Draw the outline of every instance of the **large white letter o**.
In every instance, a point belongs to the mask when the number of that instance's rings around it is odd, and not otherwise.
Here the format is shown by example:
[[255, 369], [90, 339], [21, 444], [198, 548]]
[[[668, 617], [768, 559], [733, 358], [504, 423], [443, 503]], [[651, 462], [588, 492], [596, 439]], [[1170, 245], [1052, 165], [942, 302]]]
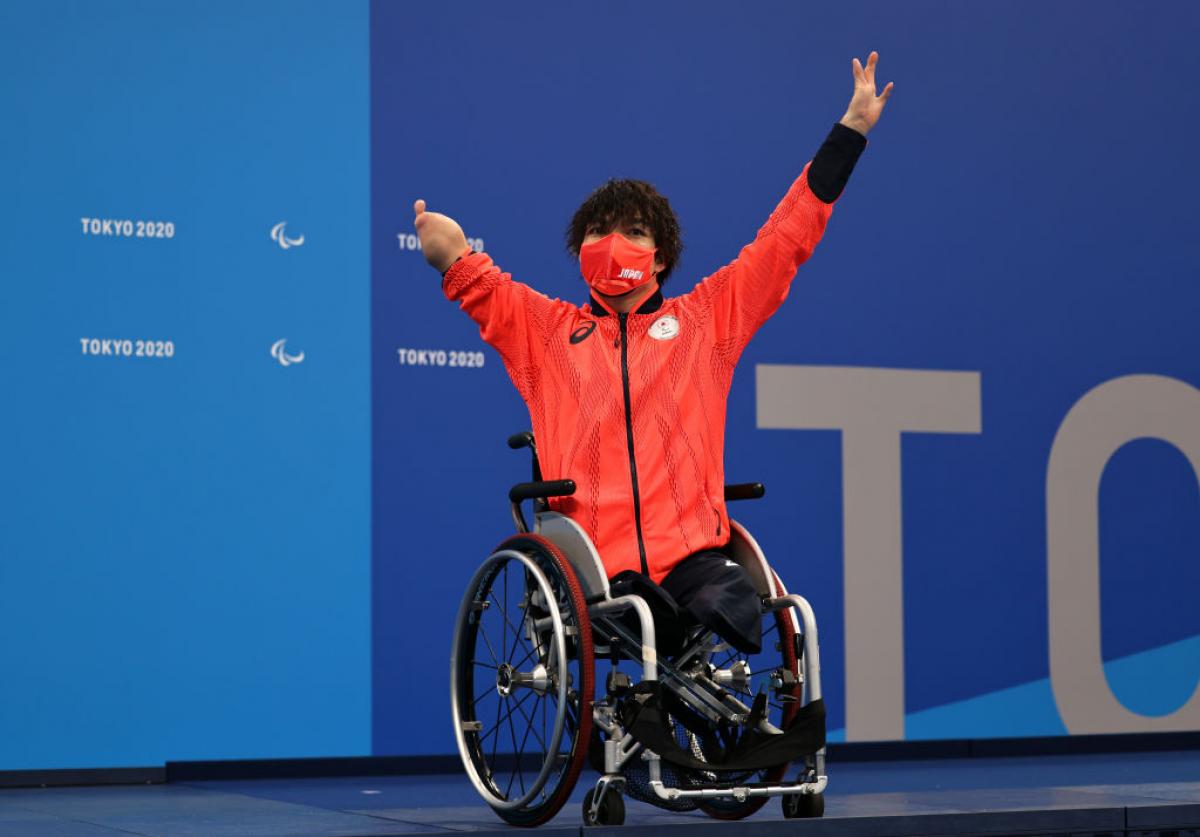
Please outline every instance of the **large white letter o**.
[[1111, 690], [1103, 669], [1101, 638], [1098, 498], [1102, 474], [1109, 459], [1124, 443], [1143, 438], [1161, 439], [1177, 447], [1188, 459], [1195, 473], [1200, 477], [1200, 390], [1183, 381], [1157, 375], [1132, 375], [1111, 380], [1090, 390], [1069, 411], [1056, 434], [1050, 454], [1046, 481], [1049, 648], [1051, 684], [1061, 718], [1071, 734], [1200, 730], [1200, 686], [1181, 708], [1165, 716], [1152, 717], [1134, 713], [1119, 702]]

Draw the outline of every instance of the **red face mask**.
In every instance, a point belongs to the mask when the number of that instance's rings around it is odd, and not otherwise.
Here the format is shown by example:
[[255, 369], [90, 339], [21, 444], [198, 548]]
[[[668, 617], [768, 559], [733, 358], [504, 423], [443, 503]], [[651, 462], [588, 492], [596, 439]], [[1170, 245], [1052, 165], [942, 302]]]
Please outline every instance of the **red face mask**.
[[594, 242], [582, 245], [579, 252], [582, 276], [591, 287], [602, 294], [613, 296], [623, 294], [647, 284], [654, 278], [654, 262], [656, 250], [639, 246], [620, 234], [614, 232]]

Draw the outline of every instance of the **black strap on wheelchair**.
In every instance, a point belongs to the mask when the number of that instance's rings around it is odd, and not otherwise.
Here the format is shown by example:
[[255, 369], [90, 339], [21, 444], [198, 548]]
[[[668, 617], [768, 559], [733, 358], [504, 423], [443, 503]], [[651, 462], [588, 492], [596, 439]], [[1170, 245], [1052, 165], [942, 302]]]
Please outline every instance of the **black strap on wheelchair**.
[[[749, 727], [736, 743], [726, 751], [724, 759], [705, 761], [682, 749], [677, 742], [664, 705], [664, 694], [659, 682], [639, 682], [622, 706], [622, 724], [638, 742], [670, 764], [694, 770], [710, 771], [717, 770], [745, 772], [775, 767], [814, 753], [825, 746], [825, 708], [823, 700], [818, 699], [800, 708], [788, 728], [781, 733], [768, 734]], [[760, 714], [752, 710], [752, 715]]]

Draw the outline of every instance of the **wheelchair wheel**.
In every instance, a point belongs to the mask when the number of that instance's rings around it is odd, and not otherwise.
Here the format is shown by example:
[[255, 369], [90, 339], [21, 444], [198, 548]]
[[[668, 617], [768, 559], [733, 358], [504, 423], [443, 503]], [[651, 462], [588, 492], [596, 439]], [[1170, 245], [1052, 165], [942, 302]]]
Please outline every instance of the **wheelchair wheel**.
[[[753, 676], [743, 684], [733, 684], [725, 687], [749, 705], [765, 678], [780, 670], [798, 674], [798, 634], [789, 610], [763, 614], [761, 622], [761, 653], [749, 655], [718, 643], [718, 651], [711, 656], [711, 663], [718, 668], [728, 668], [740, 661], [746, 662]], [[801, 688], [799, 684], [785, 685], [768, 691], [768, 720], [777, 727], [785, 730], [800, 708]], [[769, 797], [756, 795], [740, 802], [730, 797], [703, 800], [698, 807], [710, 817], [725, 820], [742, 819], [756, 812], [765, 805]], [[782, 781], [788, 767], [787, 763], [748, 774], [743, 781], [773, 783]]]
[[551, 819], [568, 799], [585, 761], [592, 728], [593, 652], [586, 602], [570, 564], [553, 544], [535, 534], [510, 537], [483, 563], [471, 581], [459, 611], [451, 657], [451, 694], [456, 738], [466, 772], [477, 790], [502, 819], [517, 826], [537, 826]]

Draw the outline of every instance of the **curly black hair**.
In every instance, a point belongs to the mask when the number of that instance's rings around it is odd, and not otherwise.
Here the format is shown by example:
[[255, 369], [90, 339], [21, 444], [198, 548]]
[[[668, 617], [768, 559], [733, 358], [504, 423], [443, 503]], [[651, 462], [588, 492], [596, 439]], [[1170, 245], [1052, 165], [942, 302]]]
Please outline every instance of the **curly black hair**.
[[658, 277], [661, 286], [677, 263], [683, 248], [678, 220], [666, 197], [662, 196], [649, 182], [632, 179], [610, 179], [591, 194], [576, 211], [566, 231], [566, 246], [569, 253], [576, 258], [589, 228], [594, 224], [608, 231], [618, 224], [638, 222], [645, 224], [653, 235], [657, 250], [657, 257], [665, 265]]

